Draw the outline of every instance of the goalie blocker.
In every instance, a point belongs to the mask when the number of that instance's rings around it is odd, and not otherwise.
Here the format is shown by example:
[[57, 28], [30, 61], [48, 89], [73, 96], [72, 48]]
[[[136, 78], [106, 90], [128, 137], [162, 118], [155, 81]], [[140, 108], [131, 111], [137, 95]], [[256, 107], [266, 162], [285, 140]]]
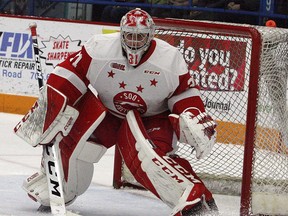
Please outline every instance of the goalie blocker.
[[171, 215], [180, 216], [185, 216], [198, 214], [201, 215], [208, 213], [218, 215], [218, 210], [211, 193], [197, 176], [192, 169], [187, 161], [178, 157], [168, 156], [156, 146], [150, 138], [143, 124], [140, 116], [137, 111], [129, 111], [120, 129], [118, 144], [120, 152], [127, 166], [137, 181], [172, 208], [173, 208]]
[[[46, 86], [41, 90], [41, 95], [36, 104], [30, 111], [14, 129], [15, 133], [33, 146], [45, 143], [54, 145], [56, 153], [59, 159], [60, 169], [60, 175], [62, 179], [64, 198], [66, 205], [71, 204], [77, 197], [85, 192], [91, 183], [94, 168], [93, 163], [98, 162], [107, 150], [107, 148], [97, 143], [89, 138], [92, 133], [103, 120], [106, 113], [106, 109], [97, 97], [97, 92], [89, 86], [88, 90], [77, 103], [73, 108], [67, 105], [65, 96], [50, 86]], [[38, 201], [41, 205], [50, 206], [50, 200], [44, 164], [42, 163], [41, 170], [27, 178], [23, 184], [23, 188], [34, 201]], [[39, 125], [35, 125], [35, 118], [39, 118], [45, 122], [49, 122], [49, 127], [45, 127], [46, 124], [38, 121]], [[59, 185], [55, 184], [52, 189], [54, 194], [59, 193]], [[31, 138], [27, 137], [33, 130], [37, 130], [38, 135]], [[55, 108], [47, 107], [47, 101], [54, 99], [53, 103]], [[43, 151], [42, 161], [44, 161], [50, 155]], [[67, 110], [73, 110], [73, 112], [67, 113]], [[69, 121], [72, 117], [75, 121]], [[49, 171], [53, 171], [52, 167]], [[68, 132], [68, 125], [70, 127]]]
[[79, 114], [77, 110], [71, 106], [67, 105], [67, 97], [56, 89], [48, 85], [44, 85], [40, 91], [40, 94], [38, 99], [27, 114], [23, 117], [21, 121], [15, 126], [14, 131], [17, 135], [28, 143], [35, 147], [39, 144], [48, 144], [55, 138], [57, 134], [61, 133], [63, 136], [67, 136]]

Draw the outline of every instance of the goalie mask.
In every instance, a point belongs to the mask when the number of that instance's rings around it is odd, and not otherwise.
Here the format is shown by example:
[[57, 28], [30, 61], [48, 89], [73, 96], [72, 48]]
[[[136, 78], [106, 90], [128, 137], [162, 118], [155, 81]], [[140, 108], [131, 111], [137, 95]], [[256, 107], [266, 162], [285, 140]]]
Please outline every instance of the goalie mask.
[[150, 15], [146, 12], [138, 8], [128, 12], [127, 14], [123, 16], [120, 23], [120, 27], [121, 43], [122, 47], [126, 53], [128, 61], [130, 65], [134, 66], [138, 65], [144, 53], [146, 52], [150, 45], [151, 41], [154, 37], [155, 25]]

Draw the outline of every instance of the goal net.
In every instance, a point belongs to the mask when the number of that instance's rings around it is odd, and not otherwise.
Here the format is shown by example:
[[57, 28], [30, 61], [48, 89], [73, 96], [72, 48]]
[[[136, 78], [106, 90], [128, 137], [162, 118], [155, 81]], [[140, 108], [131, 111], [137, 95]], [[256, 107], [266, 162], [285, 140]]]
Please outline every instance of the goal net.
[[[156, 37], [160, 38], [177, 47], [183, 55], [187, 63], [191, 74], [200, 87], [203, 100], [207, 111], [217, 122], [217, 142], [209, 156], [201, 160], [197, 160], [191, 147], [178, 142], [176, 153], [190, 162], [194, 170], [212, 192], [217, 193], [241, 196], [240, 215], [255, 215], [259, 214], [288, 215], [288, 137], [287, 104], [288, 47], [288, 29], [222, 23], [200, 22], [180, 20], [166, 20], [156, 19]], [[114, 187], [119, 188], [128, 184], [138, 185], [125, 166], [121, 161], [121, 157], [116, 149], [114, 175]]]

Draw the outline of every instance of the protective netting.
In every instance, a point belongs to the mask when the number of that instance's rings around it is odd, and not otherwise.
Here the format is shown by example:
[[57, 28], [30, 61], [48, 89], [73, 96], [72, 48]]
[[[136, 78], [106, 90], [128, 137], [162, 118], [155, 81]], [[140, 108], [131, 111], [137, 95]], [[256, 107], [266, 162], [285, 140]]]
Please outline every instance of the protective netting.
[[[194, 170], [214, 193], [241, 195], [241, 187], [243, 176], [243, 160], [249, 160], [244, 153], [247, 137], [247, 124], [256, 120], [255, 131], [253, 139], [253, 145], [249, 145], [253, 153], [250, 164], [252, 165], [251, 185], [245, 185], [251, 193], [251, 199], [249, 196], [249, 214], [269, 214], [288, 215], [288, 138], [287, 105], [288, 45], [288, 30], [286, 29], [225, 24], [226, 27], [218, 28], [223, 24], [208, 24], [204, 22], [192, 22], [188, 25], [182, 26], [177, 21], [177, 25], [164, 25], [158, 24], [156, 37], [163, 39], [175, 46], [182, 52], [191, 73], [200, 87], [206, 110], [218, 123], [217, 132], [217, 143], [209, 156], [197, 161], [192, 147], [178, 142], [177, 154], [189, 160]], [[247, 116], [248, 110], [248, 96], [252, 91], [258, 93], [257, 99], [249, 104], [255, 104], [257, 111]], [[250, 77], [256, 72], [254, 68], [259, 69], [258, 89], [256, 83], [250, 83]], [[254, 43], [261, 42], [259, 50], [252, 50]], [[250, 31], [258, 31], [259, 40], [255, 40], [254, 36]], [[261, 58], [255, 58], [253, 52], [258, 52]], [[251, 68], [252, 63], [258, 67]]]
[[261, 32], [262, 36], [262, 48], [260, 64], [259, 93], [257, 106], [258, 106], [257, 124], [255, 141], [254, 156], [254, 163], [252, 173], [253, 180], [252, 185], [252, 210], [254, 214], [261, 213], [269, 214], [288, 215], [288, 209], [287, 205], [288, 201], [288, 139], [287, 104], [287, 89], [288, 67], [288, 33], [287, 29], [257, 27], [257, 30]]

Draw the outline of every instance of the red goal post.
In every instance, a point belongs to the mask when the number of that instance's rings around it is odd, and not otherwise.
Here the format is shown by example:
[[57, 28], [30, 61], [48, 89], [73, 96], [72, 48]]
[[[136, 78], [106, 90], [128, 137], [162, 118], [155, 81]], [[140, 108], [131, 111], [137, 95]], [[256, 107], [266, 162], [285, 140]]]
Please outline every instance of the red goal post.
[[[213, 193], [217, 193], [241, 196], [241, 204], [240, 215], [255, 215], [259, 214], [288, 215], [288, 134], [287, 97], [288, 55], [288, 29], [199, 21], [156, 19], [156, 37], [160, 38], [177, 47], [183, 55], [188, 65], [189, 70], [201, 88], [202, 97], [207, 111], [218, 123], [217, 132], [217, 142], [210, 155], [203, 159], [197, 161], [191, 147], [178, 142], [176, 153], [189, 161], [195, 171]], [[123, 164], [120, 154], [116, 148], [114, 167], [114, 187], [118, 188], [128, 185], [138, 185]]]

